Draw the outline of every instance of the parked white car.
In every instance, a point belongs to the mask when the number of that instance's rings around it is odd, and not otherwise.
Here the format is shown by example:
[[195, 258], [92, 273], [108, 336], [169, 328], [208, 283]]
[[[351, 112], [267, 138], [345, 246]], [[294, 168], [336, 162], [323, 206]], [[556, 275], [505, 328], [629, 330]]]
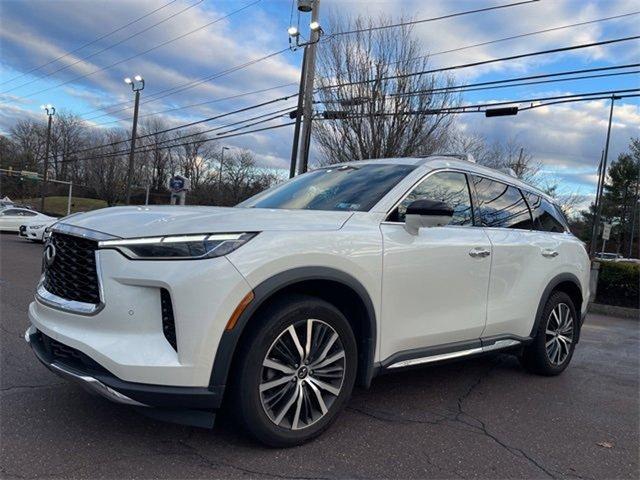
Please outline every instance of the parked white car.
[[36, 211], [25, 208], [9, 207], [0, 211], [0, 231], [9, 231], [18, 232], [21, 225], [29, 223], [40, 222], [45, 222], [56, 221], [58, 218], [47, 216]]
[[29, 240], [36, 242], [43, 242], [46, 238], [46, 229], [50, 227], [58, 221], [57, 217], [56, 219], [50, 220], [38, 220], [28, 223], [24, 224], [20, 226], [18, 234], [22, 237]]
[[56, 224], [44, 252], [44, 273], [28, 313], [31, 324], [25, 336], [39, 359], [55, 373], [81, 383], [116, 402], [142, 407], [143, 412], [209, 426], [227, 394], [246, 429], [262, 442], [276, 446], [293, 446], [321, 434], [346, 404], [356, 383], [367, 388], [376, 374], [499, 350], [517, 355], [526, 369], [542, 375], [558, 375], [568, 366], [579, 338], [589, 296], [589, 259], [582, 243], [569, 232], [564, 218], [550, 197], [510, 176], [449, 156], [354, 162], [315, 170], [272, 188], [232, 208], [198, 207], [117, 207], [77, 215]]

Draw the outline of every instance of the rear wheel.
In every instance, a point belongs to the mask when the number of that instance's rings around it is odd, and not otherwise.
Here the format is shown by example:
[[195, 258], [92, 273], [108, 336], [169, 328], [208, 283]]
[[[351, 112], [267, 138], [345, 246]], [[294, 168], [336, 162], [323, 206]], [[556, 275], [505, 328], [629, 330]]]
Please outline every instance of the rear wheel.
[[521, 360], [524, 367], [534, 373], [550, 376], [560, 374], [569, 364], [574, 351], [579, 327], [579, 323], [573, 302], [566, 293], [558, 291], [551, 294], [546, 304], [533, 342], [525, 348]]
[[331, 424], [350, 396], [355, 382], [357, 358], [356, 343], [349, 323], [339, 310], [323, 300], [305, 296], [295, 296], [274, 304], [264, 313], [261, 324], [244, 344], [240, 353], [238, 375], [236, 387], [236, 407], [242, 422], [250, 433], [258, 440], [269, 445], [280, 447], [298, 445], [318, 435]]

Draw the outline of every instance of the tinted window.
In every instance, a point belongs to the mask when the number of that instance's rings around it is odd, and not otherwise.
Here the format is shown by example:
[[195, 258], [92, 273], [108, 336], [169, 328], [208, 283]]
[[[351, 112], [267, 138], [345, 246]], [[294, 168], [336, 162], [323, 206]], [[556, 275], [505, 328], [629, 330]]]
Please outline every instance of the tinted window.
[[519, 189], [496, 181], [490, 180], [486, 178], [474, 176], [473, 179], [476, 190], [478, 203], [477, 208], [483, 226], [490, 227], [514, 228], [521, 229], [532, 229], [532, 222], [530, 213], [526, 203]]
[[420, 199], [427, 199], [445, 202], [454, 209], [454, 215], [449, 225], [471, 225], [473, 221], [472, 209], [466, 175], [462, 173], [454, 172], [441, 172], [431, 175], [414, 188], [411, 192], [401, 203], [391, 216], [389, 220], [404, 222], [407, 207], [414, 201]]
[[7, 209], [2, 212], [2, 215], [9, 215], [13, 216], [18, 215], [19, 210], [13, 209]]
[[552, 232], [563, 232], [566, 230], [565, 225], [560, 214], [555, 206], [543, 198], [530, 192], [525, 192], [525, 196], [530, 206], [533, 215], [535, 228], [537, 230]]
[[297, 177], [274, 188], [260, 194], [238, 205], [244, 207], [287, 209], [333, 210], [356, 211], [368, 211], [387, 193], [415, 167], [411, 165], [365, 164], [358, 166], [348, 166], [319, 169]]

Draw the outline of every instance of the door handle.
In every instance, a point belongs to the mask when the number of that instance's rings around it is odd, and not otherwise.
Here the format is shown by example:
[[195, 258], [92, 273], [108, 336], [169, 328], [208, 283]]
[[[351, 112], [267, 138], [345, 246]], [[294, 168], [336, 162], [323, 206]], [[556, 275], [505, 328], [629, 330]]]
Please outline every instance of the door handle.
[[543, 249], [541, 253], [544, 257], [551, 258], [553, 258], [559, 255], [558, 251], [550, 249]]
[[486, 257], [490, 255], [490, 251], [486, 249], [479, 247], [473, 249], [469, 251], [469, 255], [474, 258], [482, 258]]

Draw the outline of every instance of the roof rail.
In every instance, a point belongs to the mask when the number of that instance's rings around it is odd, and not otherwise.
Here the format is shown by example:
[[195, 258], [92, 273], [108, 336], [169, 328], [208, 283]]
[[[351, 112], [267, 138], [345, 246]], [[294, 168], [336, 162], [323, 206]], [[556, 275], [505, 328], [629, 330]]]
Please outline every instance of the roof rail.
[[438, 156], [453, 157], [462, 160], [467, 161], [472, 163], [476, 163], [476, 161], [473, 155], [469, 153], [437, 153], [429, 156]]

